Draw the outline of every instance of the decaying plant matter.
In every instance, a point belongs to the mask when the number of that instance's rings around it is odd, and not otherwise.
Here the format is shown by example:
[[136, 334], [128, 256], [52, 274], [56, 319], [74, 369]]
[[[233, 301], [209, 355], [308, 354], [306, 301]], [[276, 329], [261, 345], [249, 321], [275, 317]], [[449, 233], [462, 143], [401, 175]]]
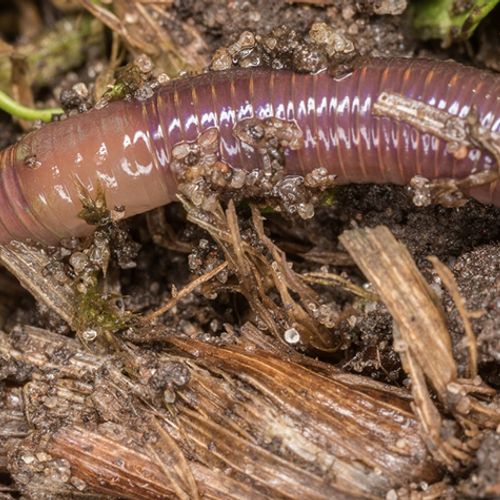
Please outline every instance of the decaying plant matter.
[[11, 437], [5, 445], [10, 470], [23, 491], [34, 498], [59, 498], [55, 495], [99, 493], [130, 498], [247, 498], [382, 498], [389, 489], [402, 486], [401, 476], [414, 481], [436, 482], [444, 471], [433, 461], [418, 433], [418, 424], [411, 412], [408, 397], [379, 383], [360, 390], [355, 377], [336, 380], [338, 373], [321, 363], [314, 369], [301, 366], [302, 355], [286, 352], [280, 344], [274, 344], [275, 353], [266, 352], [252, 342], [262, 343], [261, 333], [249, 325], [242, 332], [242, 338], [224, 344], [200, 342], [161, 328], [127, 332], [128, 336], [162, 345], [160, 352], [124, 342], [119, 353], [89, 352], [77, 341], [35, 328], [16, 329], [9, 337], [2, 335], [0, 351], [4, 357], [2, 375], [16, 380], [31, 379], [24, 387], [24, 412], [32, 430], [24, 436]]
[[[418, 498], [439, 498], [447, 489], [444, 474], [470, 467], [477, 446], [500, 422], [496, 393], [479, 380], [472, 356], [469, 372], [473, 379], [459, 380], [441, 307], [401, 246], [385, 230], [346, 232], [342, 241], [369, 276], [399, 326], [396, 347], [414, 384], [411, 392], [340, 372], [329, 364], [313, 360], [286, 346], [299, 344], [303, 330], [287, 334], [294, 324], [311, 322], [311, 332], [318, 332], [312, 306], [305, 309], [286, 291], [291, 282], [301, 302], [314, 301], [314, 293], [291, 268], [284, 255], [264, 233], [261, 214], [252, 207], [253, 231], [243, 237], [233, 205], [224, 213], [221, 209], [210, 214], [188, 206], [189, 218], [209, 231], [227, 259], [197, 283], [208, 296], [227, 288], [245, 295], [270, 332], [285, 332], [273, 341], [249, 322], [237, 330], [227, 325], [224, 336], [197, 338], [149, 321], [163, 317], [158, 313], [117, 328], [99, 340], [83, 336], [85, 342], [32, 327], [18, 327], [0, 337], [1, 378], [11, 382], [4, 389], [4, 398], [12, 403], [4, 406], [3, 462], [22, 492], [33, 499], [110, 496], [132, 498], [386, 498], [388, 491], [408, 499], [410, 485], [427, 485]], [[63, 296], [72, 304], [75, 292], [50, 278], [43, 285], [32, 283], [31, 292], [51, 298], [51, 308]], [[15, 245], [4, 249], [1, 258], [20, 274], [22, 267], [12, 266], [30, 252]], [[430, 398], [424, 375], [431, 381], [442, 404], [441, 410]], [[179, 301], [193, 291], [193, 285], [174, 294]], [[284, 305], [269, 301], [275, 286]], [[212, 277], [229, 268], [230, 274], [221, 282]], [[249, 245], [258, 236], [266, 252]], [[16, 399], [12, 383], [24, 387]], [[31, 261], [30, 266], [46, 267], [46, 262]], [[168, 307], [180, 306], [174, 298]]]

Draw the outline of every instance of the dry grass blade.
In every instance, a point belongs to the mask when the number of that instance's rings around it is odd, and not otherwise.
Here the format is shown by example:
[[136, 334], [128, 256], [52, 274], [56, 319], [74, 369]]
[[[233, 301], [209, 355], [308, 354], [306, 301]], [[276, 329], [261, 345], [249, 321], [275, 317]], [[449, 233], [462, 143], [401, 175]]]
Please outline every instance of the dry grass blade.
[[[443, 310], [435, 294], [422, 277], [406, 248], [397, 242], [386, 227], [371, 229], [347, 231], [341, 237], [341, 241], [367, 277], [373, 284], [395, 321], [394, 336], [394, 347], [399, 353], [405, 369], [412, 379], [412, 392], [415, 399], [415, 410], [419, 418], [423, 433], [428, 439], [428, 445], [436, 459], [446, 463], [449, 468], [456, 469], [460, 464], [469, 465], [482, 429], [494, 428], [500, 424], [500, 410], [493, 400], [485, 403], [473, 394], [482, 398], [496, 394], [477, 377], [472, 381], [463, 381], [458, 379], [456, 363], [453, 358], [451, 343]], [[463, 428], [464, 436], [456, 438], [445, 429], [443, 418], [428, 392], [426, 380], [434, 387], [440, 400]], [[440, 272], [453, 290], [453, 282], [441, 267]]]
[[379, 297], [375, 294], [363, 289], [364, 288], [358, 286], [346, 279], [336, 274], [325, 272], [313, 272], [302, 275], [303, 282], [318, 284], [329, 286], [340, 286], [344, 290], [349, 291], [361, 298], [370, 301], [380, 301]]
[[[303, 355], [283, 344], [278, 342], [264, 334], [251, 323], [245, 323], [241, 328], [241, 336], [235, 336], [235, 342], [246, 350], [261, 349], [269, 353], [296, 363], [308, 368], [316, 373], [335, 381], [346, 385], [356, 391], [360, 391], [377, 399], [381, 399], [381, 393], [385, 402], [397, 405], [403, 401], [411, 402], [412, 398], [411, 394], [405, 389], [380, 382], [368, 377], [343, 372], [337, 367], [331, 364], [322, 362], [314, 358]], [[226, 328], [230, 329], [228, 324]]]
[[152, 419], [152, 427], [156, 429], [160, 438], [159, 442], [155, 446], [148, 444], [147, 448], [149, 452], [150, 456], [154, 457], [158, 465], [173, 486], [177, 497], [181, 500], [199, 500], [199, 494], [197, 486], [188, 462], [175, 440], [171, 437], [159, 423], [157, 419]]
[[[334, 351], [338, 349], [340, 340], [331, 329], [334, 325], [331, 312], [326, 306], [322, 307], [315, 292], [305, 284], [300, 275], [293, 271], [284, 254], [265, 234], [260, 213], [256, 207], [252, 207], [252, 218], [256, 240], [261, 242], [270, 253], [270, 257], [244, 239], [241, 235], [234, 203], [230, 200], [226, 213], [220, 208], [209, 214], [193, 206], [186, 200], [182, 199], [188, 214], [188, 219], [208, 231], [224, 252], [228, 263], [239, 283], [233, 288], [245, 296], [254, 311], [275, 337], [302, 348], [312, 347], [325, 351]], [[292, 293], [299, 297], [299, 302], [295, 299]], [[286, 331], [291, 334], [288, 341]]]
[[[329, 266], [329, 265], [336, 266], [353, 266], [354, 263], [351, 257], [345, 252], [329, 250], [315, 247], [305, 252], [302, 248], [296, 250], [296, 253], [305, 260]], [[285, 252], [291, 246], [293, 249], [293, 243], [284, 241], [283, 243]]]
[[468, 378], [473, 378], [477, 376], [478, 372], [477, 365], [478, 359], [476, 338], [475, 338], [463, 297], [461, 296], [456, 282], [451, 271], [436, 258], [432, 256], [428, 258], [433, 265], [445, 285], [452, 295], [455, 304], [462, 319], [465, 331], [468, 339], [469, 351], [469, 358], [467, 374], [466, 374]]
[[45, 271], [47, 266], [51, 261], [45, 250], [18, 242], [13, 242], [4, 246], [0, 246], [0, 261], [13, 275], [17, 277], [23, 286], [38, 300], [45, 303], [50, 309], [56, 313], [73, 328], [75, 328], [74, 319], [75, 314], [74, 307], [74, 293], [69, 280], [61, 281]]
[[180, 299], [190, 294], [199, 286], [209, 281], [227, 267], [228, 263], [225, 261], [214, 269], [197, 278], [192, 281], [178, 292], [163, 306], [157, 310], [141, 318], [141, 322], [147, 323], [164, 314], [177, 304]]
[[408, 251], [395, 239], [387, 228], [381, 226], [373, 229], [347, 231], [341, 235], [340, 240], [352, 256], [365, 275], [372, 283], [397, 324], [398, 328], [412, 353], [419, 361], [425, 374], [440, 395], [444, 394], [449, 383], [457, 380], [457, 367], [452, 355], [451, 343], [443, 310], [435, 293], [421, 275]]
[[[63, 427], [53, 435], [48, 449], [53, 456], [65, 457], [72, 463], [76, 475], [84, 485], [91, 487], [93, 491], [106, 493], [114, 498], [118, 496], [132, 500], [179, 500], [177, 495], [156, 459], [133, 446], [131, 442], [122, 444], [110, 432], [105, 434], [80, 427]], [[236, 481], [230, 477], [219, 473], [216, 467], [210, 468], [191, 460], [190, 468], [204, 499], [245, 500], [265, 500], [271, 497], [261, 493], [242, 481]], [[115, 426], [116, 434], [130, 435], [130, 429]], [[94, 455], [101, 457], [99, 463], [95, 463]]]
[[404, 367], [412, 379], [412, 391], [415, 401], [415, 411], [419, 418], [422, 431], [427, 438], [427, 443], [435, 458], [451, 468], [455, 467], [457, 459], [465, 461], [469, 458], [467, 454], [460, 454], [456, 448], [449, 447], [441, 437], [443, 426], [443, 420], [428, 391], [425, 376], [430, 380], [442, 400], [446, 401], [447, 386], [457, 380], [457, 368], [451, 352], [451, 344], [443, 311], [433, 291], [424, 280], [407, 250], [399, 243], [385, 227], [378, 227], [374, 229], [359, 229], [345, 232], [341, 235], [340, 240], [357, 263], [366, 277], [370, 280], [394, 319], [395, 350], [399, 352]]
[[186, 45], [176, 46], [172, 40], [168, 32], [162, 24], [162, 17], [168, 17], [167, 9], [168, 5], [163, 7], [159, 4], [151, 5], [134, 0], [112, 0], [113, 12], [90, 0], [80, 0], [81, 5], [90, 12], [113, 31], [119, 35], [135, 56], [145, 53], [155, 61], [156, 66], [165, 70], [169, 76], [174, 77], [187, 67], [198, 69], [208, 66], [209, 60], [206, 56], [201, 55], [200, 52], [208, 52], [202, 38], [195, 29], [187, 25], [183, 26], [185, 31], [188, 31], [192, 41]]
[[[301, 276], [294, 272], [287, 261], [285, 253], [275, 245], [265, 233], [263, 223], [263, 219], [257, 207], [252, 204], [252, 220], [258, 237], [270, 253], [274, 261], [270, 269], [285, 309], [295, 321], [294, 327], [298, 329], [306, 344], [325, 350], [335, 351], [339, 346], [330, 329], [335, 326], [333, 318], [328, 318], [327, 314], [319, 321], [310, 314], [311, 309], [317, 311], [320, 307], [317, 295], [304, 281]], [[300, 297], [300, 301], [305, 307], [292, 298], [291, 291]]]

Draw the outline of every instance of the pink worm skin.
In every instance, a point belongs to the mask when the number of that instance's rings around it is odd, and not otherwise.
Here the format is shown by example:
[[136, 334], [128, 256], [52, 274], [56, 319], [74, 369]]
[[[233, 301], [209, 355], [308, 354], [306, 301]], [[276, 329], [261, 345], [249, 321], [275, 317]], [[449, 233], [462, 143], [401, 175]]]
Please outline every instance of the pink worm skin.
[[[261, 68], [228, 70], [175, 80], [160, 88], [152, 98], [142, 102], [137, 100], [111, 103], [106, 107], [47, 126], [24, 137], [19, 143], [4, 150], [0, 155], [0, 243], [29, 239], [52, 244], [65, 237], [88, 234], [92, 229], [76, 216], [82, 207], [79, 197], [80, 184], [94, 195], [99, 182], [104, 187], [108, 206], [124, 205], [128, 217], [176, 200], [177, 183], [170, 169], [173, 147], [182, 142], [193, 142], [207, 129], [218, 128], [220, 142], [219, 159], [236, 169], [252, 170], [258, 163], [258, 153], [240, 142], [233, 133], [235, 124], [247, 118], [263, 119], [271, 117], [294, 122], [302, 131], [305, 144], [300, 150], [285, 150], [287, 174], [302, 175], [320, 167], [338, 176], [338, 183], [384, 183], [407, 184], [413, 176], [419, 174], [429, 179], [444, 178], [461, 179], [473, 173], [496, 168], [493, 158], [480, 150], [470, 150], [466, 159], [457, 160], [447, 151], [444, 141], [391, 118], [372, 116], [372, 106], [382, 91], [393, 91], [462, 117], [467, 115], [472, 106], [477, 106], [481, 123], [496, 133], [500, 130], [500, 76], [454, 63], [412, 59], [374, 59], [365, 66], [342, 78], [334, 79], [328, 73], [302, 74]], [[500, 182], [470, 190], [470, 195], [482, 202], [500, 206]]]

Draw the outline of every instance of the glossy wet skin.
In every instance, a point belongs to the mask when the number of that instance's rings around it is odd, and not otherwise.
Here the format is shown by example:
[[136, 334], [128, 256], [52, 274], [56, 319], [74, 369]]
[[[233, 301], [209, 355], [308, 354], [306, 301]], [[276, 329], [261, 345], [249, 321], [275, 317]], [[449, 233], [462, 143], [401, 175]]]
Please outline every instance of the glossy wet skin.
[[[453, 115], [466, 116], [472, 105], [477, 106], [482, 123], [496, 132], [500, 129], [500, 76], [452, 63], [405, 59], [375, 59], [366, 66], [341, 79], [334, 79], [325, 72], [314, 75], [258, 68], [215, 72], [173, 81], [163, 87], [150, 100], [112, 103], [102, 109], [47, 126], [27, 136], [17, 145], [3, 152], [0, 185], [2, 200], [0, 207], [0, 242], [29, 238], [53, 244], [63, 237], [86, 234], [92, 229], [75, 216], [81, 209], [79, 190], [81, 184], [93, 195], [99, 182], [105, 190], [108, 206], [123, 205], [129, 217], [175, 200], [177, 185], [170, 168], [173, 148], [180, 143], [195, 142], [202, 132], [212, 128], [219, 130], [219, 160], [236, 169], [252, 170], [259, 165], [259, 152], [242, 142], [234, 134], [235, 125], [245, 119], [274, 117], [295, 123], [303, 133], [304, 146], [295, 151], [286, 150], [286, 171], [291, 174], [305, 174], [321, 166], [338, 176], [338, 183], [387, 183], [406, 184], [416, 173], [430, 179], [441, 177], [462, 178], [476, 171], [494, 167], [493, 158], [476, 150], [471, 150], [465, 160], [457, 160], [447, 152], [444, 142], [431, 135], [420, 133], [408, 124], [385, 117], [379, 118], [372, 115], [372, 106], [381, 91], [390, 90], [446, 110]], [[481, 202], [500, 205], [500, 188], [497, 183], [470, 192]]]

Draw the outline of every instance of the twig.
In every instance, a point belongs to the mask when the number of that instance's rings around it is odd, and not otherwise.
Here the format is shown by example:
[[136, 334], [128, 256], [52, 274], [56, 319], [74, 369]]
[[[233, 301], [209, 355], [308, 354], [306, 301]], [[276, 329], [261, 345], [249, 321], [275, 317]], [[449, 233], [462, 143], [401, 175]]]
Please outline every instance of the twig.
[[177, 304], [177, 303], [181, 298], [185, 297], [194, 291], [197, 287], [213, 278], [224, 269], [228, 266], [228, 262], [224, 260], [224, 262], [211, 271], [194, 280], [177, 293], [163, 306], [159, 309], [141, 318], [142, 323], [150, 322], [165, 313]]
[[451, 271], [436, 257], [432, 256], [427, 258], [433, 265], [440, 277], [442, 281], [450, 293], [456, 306], [462, 320], [466, 334], [468, 339], [469, 357], [467, 369], [467, 375], [470, 379], [476, 377], [478, 373], [477, 365], [478, 361], [477, 344], [475, 336], [473, 332], [468, 312], [466, 308], [464, 299], [460, 293], [456, 282]]

